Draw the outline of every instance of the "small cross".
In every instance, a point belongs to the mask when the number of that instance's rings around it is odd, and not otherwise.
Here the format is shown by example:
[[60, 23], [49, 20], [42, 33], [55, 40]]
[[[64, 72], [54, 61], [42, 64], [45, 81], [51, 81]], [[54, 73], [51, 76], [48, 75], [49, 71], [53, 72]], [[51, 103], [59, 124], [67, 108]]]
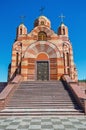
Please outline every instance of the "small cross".
[[42, 15], [45, 8], [46, 7], [41, 7], [40, 10], [41, 15]]
[[25, 18], [26, 17], [22, 15], [21, 17], [20, 15], [21, 23], [24, 23]]
[[65, 17], [62, 13], [61, 16], [58, 17], [61, 18], [61, 22], [63, 23]]

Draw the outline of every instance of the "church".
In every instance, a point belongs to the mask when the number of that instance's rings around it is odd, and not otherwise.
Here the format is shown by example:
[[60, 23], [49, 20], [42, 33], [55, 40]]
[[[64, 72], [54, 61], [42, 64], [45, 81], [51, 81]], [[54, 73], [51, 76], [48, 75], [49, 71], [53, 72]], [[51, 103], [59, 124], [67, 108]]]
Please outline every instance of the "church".
[[8, 83], [4, 90], [1, 92], [0, 97], [0, 116], [2, 115], [6, 116], [11, 115], [33, 116], [46, 115], [46, 116], [51, 115], [81, 115], [86, 114], [86, 96], [78, 84], [77, 70], [75, 65], [74, 63], [72, 46], [70, 40], [69, 41], [68, 27], [63, 23], [65, 22], [61, 22], [60, 26], [57, 29], [57, 33], [52, 29], [51, 25], [51, 21], [46, 17], [42, 15], [35, 20], [34, 21], [34, 26], [32, 30], [28, 33], [27, 27], [22, 23], [19, 25], [16, 31], [16, 39], [13, 45], [12, 50], [12, 58], [11, 63], [8, 68]]
[[12, 80], [18, 74], [22, 76], [23, 81], [45, 81], [60, 80], [63, 74], [71, 76], [70, 77], [73, 81], [77, 81], [77, 71], [76, 67], [74, 63], [73, 56], [73, 52], [71, 43], [69, 39], [68, 28], [62, 21], [60, 25], [57, 29], [57, 33], [55, 33], [51, 26], [51, 21], [46, 17], [41, 15], [33, 22], [34, 24], [34, 28], [28, 33], [27, 27], [22, 23], [19, 25], [16, 31], [16, 39], [13, 45], [12, 50], [12, 58], [10, 66], [9, 64], [8, 75], [8, 81]]

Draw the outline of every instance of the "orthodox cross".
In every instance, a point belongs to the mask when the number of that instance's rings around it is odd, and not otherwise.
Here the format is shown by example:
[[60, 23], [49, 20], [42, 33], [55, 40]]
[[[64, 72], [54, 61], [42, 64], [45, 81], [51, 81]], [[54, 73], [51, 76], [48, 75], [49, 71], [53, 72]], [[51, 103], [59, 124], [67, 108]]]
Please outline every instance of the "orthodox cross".
[[25, 18], [26, 17], [22, 15], [21, 17], [20, 15], [21, 23], [24, 23]]
[[59, 16], [61, 19], [62, 24], [63, 22], [65, 17], [62, 13], [61, 16]]
[[43, 10], [44, 12], [45, 7], [41, 7], [40, 10], [41, 15], [43, 15]]

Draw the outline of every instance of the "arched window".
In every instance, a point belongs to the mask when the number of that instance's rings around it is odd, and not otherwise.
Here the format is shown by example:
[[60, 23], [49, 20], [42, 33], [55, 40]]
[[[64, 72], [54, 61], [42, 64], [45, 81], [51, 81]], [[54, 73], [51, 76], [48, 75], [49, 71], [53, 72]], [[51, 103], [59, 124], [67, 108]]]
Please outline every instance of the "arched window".
[[63, 35], [65, 35], [65, 28], [63, 28]]
[[66, 73], [65, 66], [65, 53], [63, 53], [64, 65], [64, 75]]
[[69, 66], [69, 53], [66, 53], [67, 61], [67, 66]]
[[22, 35], [22, 28], [20, 28], [20, 35]]
[[38, 33], [38, 40], [42, 41], [46, 41], [47, 40], [47, 36], [45, 32], [42, 31]]
[[41, 25], [44, 25], [44, 21], [41, 21]]
[[16, 53], [16, 66], [18, 66], [18, 63], [19, 55], [20, 54]]

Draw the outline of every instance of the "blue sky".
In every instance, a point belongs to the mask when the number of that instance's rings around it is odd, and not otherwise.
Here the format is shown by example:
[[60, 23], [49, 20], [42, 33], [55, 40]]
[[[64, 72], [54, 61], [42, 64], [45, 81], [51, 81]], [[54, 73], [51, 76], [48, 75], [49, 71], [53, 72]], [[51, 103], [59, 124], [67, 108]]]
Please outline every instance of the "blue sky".
[[60, 24], [60, 18], [58, 17], [62, 12], [65, 16], [64, 23], [68, 26], [69, 30], [69, 37], [71, 41], [72, 47], [73, 45], [74, 61], [77, 67], [78, 73], [78, 78], [81, 79], [85, 79], [86, 77], [86, 0], [60, 0], [62, 1], [58, 0], [0, 0], [0, 82], [5, 81], [7, 80], [8, 66], [11, 61], [12, 46], [16, 37], [16, 29], [19, 25], [21, 22], [20, 16], [24, 15], [25, 17], [25, 18], [24, 22], [28, 29], [28, 33], [29, 32], [33, 29], [33, 24], [35, 19], [39, 16], [40, 16], [40, 11], [39, 11], [41, 7], [45, 7], [43, 14], [44, 15], [50, 19], [52, 28], [56, 33], [58, 28], [58, 27]]

